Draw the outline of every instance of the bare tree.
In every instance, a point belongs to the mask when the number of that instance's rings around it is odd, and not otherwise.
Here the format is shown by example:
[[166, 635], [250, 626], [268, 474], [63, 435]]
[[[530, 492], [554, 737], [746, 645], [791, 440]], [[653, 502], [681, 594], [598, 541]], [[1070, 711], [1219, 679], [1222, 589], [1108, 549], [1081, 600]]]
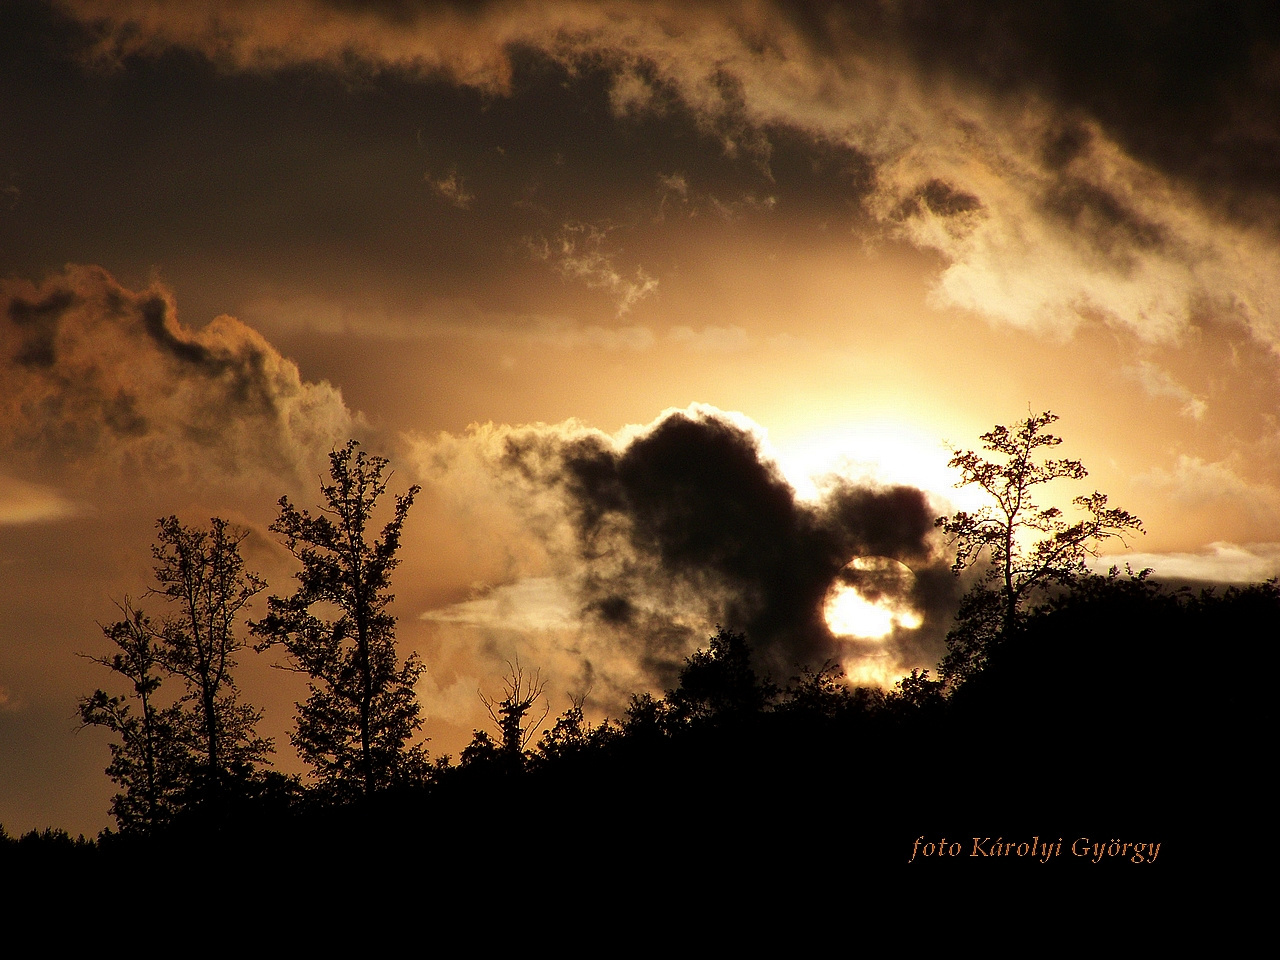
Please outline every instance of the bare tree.
[[536, 723], [526, 723], [525, 718], [537, 700], [541, 698], [546, 684], [537, 670], [532, 677], [526, 676], [517, 658], [507, 662], [509, 673], [503, 677], [504, 697], [498, 701], [480, 691], [479, 695], [490, 717], [498, 727], [500, 738], [497, 748], [498, 756], [514, 768], [523, 768], [526, 757], [526, 750], [549, 713], [549, 704], [544, 703], [544, 708]]

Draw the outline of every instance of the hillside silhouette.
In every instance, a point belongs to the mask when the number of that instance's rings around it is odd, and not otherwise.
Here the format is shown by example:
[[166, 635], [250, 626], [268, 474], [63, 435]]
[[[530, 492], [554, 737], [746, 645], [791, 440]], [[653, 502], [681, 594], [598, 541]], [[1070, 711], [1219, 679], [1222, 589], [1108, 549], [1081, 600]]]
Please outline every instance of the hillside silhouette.
[[[203, 861], [237, 873], [288, 863], [292, 884], [322, 883], [335, 873], [388, 870], [419, 863], [414, 889], [455, 894], [500, 882], [504, 869], [540, 887], [592, 877], [691, 896], [706, 884], [814, 876], [831, 866], [886, 882], [1087, 883], [1151, 884], [1186, 875], [1220, 829], [1221, 798], [1242, 795], [1253, 772], [1244, 746], [1257, 733], [1254, 699], [1208, 685], [1200, 667], [1211, 644], [1244, 643], [1280, 615], [1280, 589], [1274, 582], [1220, 591], [1163, 588], [1146, 577], [1089, 577], [1034, 611], [991, 655], [981, 671], [951, 692], [926, 676], [909, 678], [891, 692], [846, 687], [834, 670], [804, 673], [781, 690], [753, 672], [746, 636], [724, 628], [686, 662], [678, 685], [661, 697], [636, 696], [624, 718], [592, 726], [571, 708], [561, 718], [560, 731], [510, 764], [499, 750], [474, 752], [464, 763], [438, 763], [422, 781], [361, 798], [335, 800], [281, 778], [212, 811], [194, 806], [162, 830], [145, 836], [106, 833], [96, 841], [74, 841], [59, 831], [5, 838], [0, 847], [11, 870], [36, 871], [69, 881], [86, 873], [143, 874]], [[1071, 844], [1084, 838], [1091, 844], [1161, 844], [1153, 862], [1135, 863], [1132, 856], [1071, 853]], [[1059, 849], [1048, 857], [986, 855], [997, 838], [1020, 845], [1035, 838]], [[924, 860], [917, 848], [945, 839], [961, 854]]]

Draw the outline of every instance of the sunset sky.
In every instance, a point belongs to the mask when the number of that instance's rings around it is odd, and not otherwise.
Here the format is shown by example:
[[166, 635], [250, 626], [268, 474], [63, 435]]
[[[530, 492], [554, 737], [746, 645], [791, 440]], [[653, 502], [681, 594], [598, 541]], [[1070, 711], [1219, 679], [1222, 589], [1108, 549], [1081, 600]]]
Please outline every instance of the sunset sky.
[[[976, 447], [983, 431], [1046, 409], [1089, 479], [1047, 492], [1063, 502], [1099, 488], [1148, 530], [1103, 560], [1179, 578], [1241, 583], [1280, 574], [1280, 24], [1266, 3], [847, 0], [843, 2], [437, 2], [413, 0], [1, 0], [0, 26], [0, 822], [10, 833], [52, 825], [91, 835], [109, 823], [108, 734], [78, 727], [76, 700], [114, 679], [89, 657], [109, 653], [102, 631], [126, 596], [159, 617], [150, 557], [157, 517], [226, 518], [247, 529], [247, 563], [283, 595], [297, 566], [269, 528], [280, 495], [314, 506], [329, 452], [352, 437], [391, 460], [393, 493], [421, 483], [394, 580], [401, 652], [419, 650], [428, 668], [419, 690], [432, 755], [457, 754], [486, 719], [477, 691], [499, 692], [507, 660], [543, 673], [554, 716], [584, 691], [593, 716], [619, 715], [630, 693], [668, 688], [681, 661], [722, 624], [747, 631], [761, 661], [781, 675], [834, 658], [859, 682], [883, 684], [937, 662], [960, 589], [931, 521], [959, 504], [948, 450]], [[244, 697], [263, 708], [280, 770], [302, 771], [287, 738], [302, 681], [247, 651], [239, 670]], [[876, 598], [876, 638], [836, 637], [821, 611], [829, 586], [846, 572]], [[1237, 666], [1206, 637], [1208, 674]]]

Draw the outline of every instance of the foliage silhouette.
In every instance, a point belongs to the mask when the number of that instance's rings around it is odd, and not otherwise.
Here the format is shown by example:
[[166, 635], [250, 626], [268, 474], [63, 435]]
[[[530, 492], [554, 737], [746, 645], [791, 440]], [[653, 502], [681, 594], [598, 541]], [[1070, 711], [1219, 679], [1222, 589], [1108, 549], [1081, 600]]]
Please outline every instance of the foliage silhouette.
[[254, 733], [262, 712], [240, 702], [233, 676], [237, 653], [247, 645], [236, 633], [236, 621], [243, 607], [267, 585], [257, 574], [245, 570], [239, 547], [248, 534], [215, 517], [207, 530], [187, 527], [171, 516], [157, 522], [158, 538], [153, 550], [157, 588], [153, 591], [178, 607], [178, 614], [166, 618], [163, 625], [163, 662], [167, 671], [183, 680], [186, 690], [185, 701], [195, 726], [192, 745], [203, 790], [217, 794], [226, 779], [247, 776], [272, 751], [272, 744]]
[[[320, 484], [323, 501], [316, 515], [296, 508], [285, 496], [279, 500], [280, 516], [271, 526], [302, 565], [295, 593], [289, 597], [270, 596], [267, 616], [252, 625], [261, 650], [279, 644], [288, 652], [292, 668], [309, 676], [310, 697], [298, 709], [292, 741], [320, 784], [339, 800], [422, 779], [429, 768], [424, 745], [411, 742], [422, 725], [414, 686], [424, 668], [416, 653], [400, 664], [395, 645], [395, 618], [391, 613], [390, 575], [397, 565], [403, 523], [419, 489], [416, 485], [395, 499], [393, 515], [375, 539], [367, 531], [388, 484], [387, 459], [367, 454], [351, 441], [330, 454], [330, 482]], [[323, 615], [332, 609], [338, 615], [330, 620]]]
[[687, 658], [680, 673], [677, 687], [669, 696], [672, 718], [676, 723], [734, 723], [759, 715], [774, 701], [778, 692], [775, 685], [758, 677], [751, 664], [750, 648], [745, 634], [718, 626], [716, 634], [711, 637], [706, 650], [700, 649]]
[[973, 512], [961, 511], [934, 521], [956, 546], [953, 570], [957, 575], [986, 558], [986, 567], [964, 603], [956, 627], [948, 637], [949, 654], [943, 665], [943, 679], [951, 683], [961, 682], [978, 670], [991, 648], [1015, 628], [1027, 598], [1053, 587], [1069, 587], [1088, 572], [1086, 557], [1096, 556], [1099, 545], [1109, 539], [1123, 539], [1128, 532], [1143, 532], [1141, 520], [1126, 511], [1107, 506], [1107, 497], [1099, 492], [1075, 497], [1072, 503], [1086, 514], [1086, 518], [1069, 523], [1058, 506], [1041, 507], [1035, 500], [1038, 487], [1058, 479], [1082, 480], [1088, 473], [1078, 459], [1038, 459], [1040, 451], [1060, 445], [1062, 439], [1046, 431], [1059, 417], [1045, 410], [1009, 427], [1000, 424], [981, 436], [983, 449], [998, 456], [995, 461], [971, 450], [954, 450], [949, 465], [962, 471], [957, 487], [977, 485], [994, 501]]
[[[434, 770], [429, 790], [383, 790], [365, 803], [291, 812], [271, 820], [255, 808], [223, 846], [243, 862], [299, 862], [318, 893], [337, 864], [374, 872], [428, 857], [461, 901], [493, 877], [494, 866], [511, 864], [513, 814], [529, 827], [520, 836], [522, 855], [521, 874], [561, 887], [592, 875], [621, 878], [611, 892], [668, 901], [718, 887], [786, 876], [793, 885], [808, 876], [829, 878], [833, 863], [871, 883], [887, 883], [909, 869], [913, 883], [922, 867], [905, 865], [920, 831], [962, 838], [967, 852], [974, 834], [1021, 839], [1050, 830], [1067, 838], [1060, 863], [1034, 864], [1037, 890], [1086, 878], [1091, 891], [1112, 877], [1132, 891], [1133, 873], [1068, 856], [1072, 835], [1162, 840], [1168, 857], [1187, 861], [1197, 841], [1220, 826], [1203, 786], [1229, 798], [1250, 781], [1250, 764], [1230, 745], [1258, 722], [1233, 694], [1217, 699], [1188, 682], [1208, 637], [1261, 638], [1256, 624], [1280, 618], [1280, 590], [1274, 583], [1219, 591], [1166, 590], [1145, 576], [1113, 576], [1082, 578], [1028, 610], [970, 681], [943, 698], [928, 675], [918, 672], [888, 696], [850, 688], [832, 665], [803, 673], [756, 713], [716, 712], [675, 720], [675, 693], [634, 697], [626, 722], [587, 727], [580, 697], [542, 740], [534, 762], [499, 780], [500, 764]], [[959, 859], [926, 867], [943, 887], [955, 883], [956, 869], [985, 869], [984, 864]], [[437, 822], [449, 827], [433, 831], [369, 830], [371, 808], [375, 823]], [[173, 834], [167, 863], [182, 864], [200, 835]], [[1004, 863], [982, 883], [1026, 882], [1026, 871]], [[102, 869], [114, 870], [117, 859], [133, 847], [101, 843]], [[689, 658], [686, 669], [739, 642], [735, 637]], [[1178, 874], [1151, 873], [1144, 886]], [[50, 859], [67, 845], [49, 842]]]
[[[112, 813], [121, 831], [147, 833], [172, 821], [182, 811], [204, 804], [216, 810], [228, 785], [253, 780], [273, 745], [254, 731], [262, 713], [240, 700], [233, 674], [238, 652], [246, 645], [235, 633], [240, 610], [266, 585], [256, 574], [245, 571], [239, 547], [247, 534], [215, 516], [207, 529], [187, 527], [172, 516], [157, 521], [157, 541], [153, 548], [157, 586], [150, 591], [178, 609], [157, 625], [127, 599], [119, 606], [124, 618], [102, 629], [117, 649], [110, 657], [90, 657], [128, 681], [132, 691], [123, 697], [99, 689], [77, 703], [83, 724], [103, 726], [115, 734], [107, 773], [122, 790], [112, 800]], [[161, 698], [159, 689], [164, 678], [178, 678], [184, 690], [177, 698]]]
[[118, 738], [110, 744], [111, 761], [105, 772], [122, 790], [112, 798], [111, 813], [122, 832], [149, 832], [171, 821], [182, 805], [182, 795], [189, 782], [191, 758], [184, 733], [185, 728], [179, 705], [158, 706], [158, 692], [164, 672], [163, 655], [157, 633], [148, 617], [126, 599], [119, 606], [123, 619], [101, 629], [118, 651], [109, 657], [89, 657], [129, 681], [132, 691], [128, 696], [111, 695], [100, 689], [79, 701], [78, 709], [83, 724], [106, 727]]
[[1258, 625], [1280, 619], [1280, 591], [1273, 582], [1219, 591], [1170, 590], [1152, 581], [1147, 573], [1122, 575], [1113, 568], [1107, 576], [1087, 576], [1027, 614], [976, 675], [951, 695], [948, 714], [958, 739], [980, 744], [993, 756], [1037, 758], [1022, 768], [1024, 783], [1051, 796], [1064, 809], [1100, 808], [1130, 820], [1179, 830], [1178, 818], [1210, 826], [1213, 799], [1231, 797], [1232, 787], [1258, 770], [1246, 747], [1253, 732], [1263, 729], [1260, 716], [1248, 709], [1249, 700], [1226, 690], [1216, 695], [1202, 682], [1200, 665], [1210, 644], [1227, 642], [1246, 658], [1258, 647]]
[[632, 695], [621, 723], [622, 731], [628, 741], [632, 743], [651, 743], [667, 736], [675, 723], [670, 703], [665, 699], [647, 692]]
[[[487, 700], [498, 734], [478, 733], [456, 769], [442, 759], [418, 777], [342, 795], [361, 803], [299, 806], [287, 782], [242, 785], [235, 829], [217, 835], [217, 850], [241, 863], [297, 862], [317, 886], [343, 866], [376, 872], [428, 857], [461, 898], [511, 864], [513, 814], [529, 825], [528, 841], [547, 855], [528, 854], [517, 866], [561, 890], [589, 875], [622, 876], [633, 890], [667, 898], [749, 878], [827, 876], [834, 860], [875, 883], [898, 875], [921, 829], [962, 837], [999, 831], [1019, 838], [1046, 831], [1162, 839], [1170, 852], [1189, 849], [1206, 817], [1202, 783], [1233, 793], [1253, 769], [1230, 744], [1261, 722], [1238, 694], [1216, 696], [1195, 686], [1193, 671], [1208, 639], [1260, 643], [1259, 625], [1280, 618], [1280, 588], [1275, 583], [1196, 593], [1164, 589], [1145, 573], [1127, 576], [1076, 576], [1021, 610], [1016, 621], [947, 697], [929, 671], [914, 671], [891, 693], [849, 687], [837, 664], [800, 672], [782, 691], [754, 673], [747, 636], [723, 627], [686, 660], [674, 690], [634, 696], [621, 722], [590, 725], [580, 695], [529, 751], [539, 725], [529, 722], [542, 685], [512, 662], [502, 698]], [[212, 846], [199, 821], [189, 826], [178, 816], [157, 847], [136, 846], [136, 833], [99, 841], [100, 870], [113, 871], [131, 852], [152, 871], [157, 850], [174, 869]], [[436, 821], [448, 828], [413, 833], [369, 825]], [[145, 622], [125, 604], [121, 644], [136, 641], [127, 624]], [[1068, 861], [1043, 868], [1038, 875], [1077, 878]], [[44, 842], [53, 860], [72, 848], [55, 836]], [[120, 663], [150, 689], [148, 670], [129, 667], [124, 645]], [[1105, 867], [1086, 866], [1093, 886]]]
[[592, 724], [586, 720], [584, 710], [588, 692], [570, 696], [570, 706], [541, 737], [537, 745], [536, 759], [544, 766], [567, 762], [594, 751], [606, 750], [620, 733], [620, 729], [607, 719], [597, 724]]
[[845, 673], [836, 663], [828, 661], [816, 672], [807, 666], [788, 682], [778, 705], [778, 711], [786, 713], [794, 713], [827, 718], [836, 716], [846, 705], [849, 695], [848, 689], [841, 681]]

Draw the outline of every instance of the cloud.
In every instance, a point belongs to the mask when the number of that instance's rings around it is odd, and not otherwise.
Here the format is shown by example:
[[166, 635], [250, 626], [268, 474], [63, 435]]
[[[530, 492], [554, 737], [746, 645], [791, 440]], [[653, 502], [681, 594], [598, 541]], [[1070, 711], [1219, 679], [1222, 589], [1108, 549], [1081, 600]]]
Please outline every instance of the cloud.
[[649, 80], [633, 67], [625, 67], [616, 73], [609, 91], [610, 108], [615, 115], [621, 117], [646, 113], [659, 108], [655, 91]]
[[431, 177], [430, 173], [425, 174], [425, 180], [436, 194], [457, 208], [465, 210], [470, 209], [474, 196], [466, 190], [462, 177], [455, 170], [451, 170], [446, 176], [436, 179]]
[[33, 523], [62, 520], [81, 515], [88, 509], [84, 506], [68, 500], [55, 490], [46, 486], [29, 483], [0, 474], [0, 525]]
[[1168, 372], [1150, 361], [1142, 360], [1137, 367], [1126, 368], [1126, 374], [1138, 381], [1149, 396], [1170, 398], [1181, 404], [1181, 414], [1198, 421], [1203, 419], [1209, 409], [1206, 399], [1195, 395], [1187, 388], [1175, 380]]
[[609, 352], [650, 350], [657, 340], [649, 327], [627, 324], [604, 326], [582, 323], [569, 317], [484, 310], [464, 298], [429, 299], [416, 309], [392, 310], [383, 308], [353, 309], [332, 299], [312, 295], [256, 297], [243, 305], [244, 316], [274, 332], [305, 333], [326, 336], [353, 336], [399, 341], [424, 341], [462, 338], [492, 343], [505, 348], [516, 346], [550, 347], [558, 350], [597, 349]]
[[750, 338], [743, 328], [736, 326], [725, 327], [713, 326], [704, 327], [701, 331], [696, 331], [687, 326], [678, 326], [671, 329], [667, 335], [669, 339], [692, 350], [711, 353], [732, 353], [747, 349], [750, 345]]
[[682, 173], [662, 174], [658, 175], [658, 209], [652, 220], [657, 224], [665, 221], [669, 208], [678, 209], [691, 220], [707, 211], [725, 223], [733, 222], [750, 213], [769, 213], [777, 207], [777, 198], [771, 195], [759, 196], [751, 192], [744, 193], [738, 199], [725, 201], [710, 193], [693, 189], [686, 175]]
[[482, 590], [480, 596], [443, 608], [423, 613], [420, 619], [444, 623], [462, 623], [477, 626], [525, 631], [570, 626], [577, 622], [577, 611], [571, 598], [557, 579], [550, 577], [528, 577], [511, 584], [504, 584]]
[[[729, 155], [749, 155], [767, 174], [772, 138], [782, 129], [850, 149], [866, 164], [868, 213], [882, 230], [942, 256], [936, 297], [999, 322], [1062, 335], [1097, 319], [1129, 329], [1150, 342], [1177, 342], [1198, 312], [1209, 310], [1243, 322], [1262, 343], [1280, 345], [1280, 250], [1275, 224], [1280, 205], [1280, 32], [1236, 2], [1178, 12], [1147, 2], [1064, 12], [1059, 4], [1000, 1], [931, 4], [732, 2], [534, 2], [349, 4], [322, 0], [195, 0], [175, 6], [140, 0], [63, 0], [62, 8], [92, 27], [92, 56], [114, 61], [178, 46], [199, 51], [227, 69], [268, 70], [305, 62], [344, 72], [388, 69], [441, 77], [499, 96], [510, 89], [512, 51], [538, 51], [571, 69], [588, 64], [611, 71], [610, 104], [623, 119], [679, 102]], [[548, 242], [547, 255], [565, 275], [611, 292], [621, 314], [653, 289], [653, 277], [620, 270], [589, 233], [569, 232]], [[667, 180], [664, 199], [688, 202], [675, 179]]]
[[564, 224], [552, 242], [542, 238], [528, 240], [527, 245], [534, 258], [552, 263], [564, 278], [584, 283], [588, 288], [606, 290], [614, 300], [619, 318], [628, 313], [633, 306], [653, 292], [659, 283], [637, 265], [633, 276], [624, 275], [615, 265], [616, 252], [605, 248], [606, 237], [614, 228], [576, 222]]
[[1271, 525], [1280, 519], [1280, 491], [1271, 485], [1255, 483], [1241, 476], [1236, 468], [1225, 462], [1210, 462], [1198, 457], [1181, 455], [1172, 470], [1156, 468], [1134, 479], [1140, 483], [1156, 488], [1166, 498], [1186, 510], [1197, 510], [1230, 504], [1244, 516], [1252, 517], [1255, 523]]
[[[1157, 579], [1202, 581], [1212, 583], [1257, 583], [1280, 575], [1280, 544], [1268, 543], [1237, 544], [1219, 541], [1193, 552], [1155, 553], [1125, 555], [1125, 561], [1135, 572], [1149, 567]], [[1100, 573], [1112, 564], [1100, 561], [1094, 565]]]
[[[540, 547], [509, 567], [506, 582], [483, 588], [475, 597], [425, 615], [430, 620], [484, 627], [493, 641], [539, 626], [539, 636], [523, 636], [520, 642], [542, 647], [538, 654], [521, 652], [522, 659], [542, 665], [573, 648], [580, 675], [591, 674], [604, 688], [627, 691], [672, 684], [681, 661], [719, 624], [746, 631], [762, 666], [782, 677], [829, 659], [857, 661], [860, 650], [833, 636], [821, 613], [827, 591], [854, 556], [888, 557], [909, 565], [916, 576], [893, 581], [907, 596], [891, 598], [922, 612], [923, 629], [899, 629], [873, 651], [907, 667], [932, 664], [955, 601], [955, 580], [935, 554], [932, 508], [923, 492], [912, 487], [863, 484], [832, 478], [819, 499], [802, 502], [764, 451], [760, 429], [741, 416], [697, 405], [612, 436], [577, 423], [515, 427], [477, 426], [466, 437], [446, 436], [419, 441], [411, 460], [440, 497], [451, 489], [479, 523], [472, 535], [513, 545], [532, 536]], [[628, 675], [625, 683], [613, 680], [620, 670]]]
[[[753, 347], [753, 337], [741, 326], [708, 325], [698, 329], [685, 325], [672, 326], [659, 337], [649, 326], [619, 323], [609, 325], [585, 324], [566, 316], [485, 311], [465, 300], [433, 300], [412, 311], [353, 310], [337, 302], [314, 296], [253, 298], [242, 307], [245, 316], [275, 332], [283, 331], [334, 336], [348, 335], [393, 340], [420, 340], [465, 339], [483, 341], [505, 348], [522, 347], [548, 347], [563, 351], [591, 349], [609, 352], [646, 352], [661, 344], [702, 353], [737, 353]], [[804, 348], [804, 340], [786, 334], [772, 337], [765, 342], [776, 351]]]
[[772, 196], [759, 197], [749, 193], [744, 195], [740, 199], [729, 201], [721, 201], [717, 197], [708, 195], [707, 200], [711, 208], [719, 218], [727, 222], [735, 221], [746, 211], [770, 211], [774, 209], [777, 203], [776, 198]]
[[158, 283], [142, 291], [127, 290], [99, 266], [70, 266], [39, 284], [18, 280], [0, 281], [0, 444], [14, 460], [91, 473], [103, 467], [143, 480], [231, 481], [261, 474], [294, 479], [312, 475], [328, 450], [351, 435], [359, 423], [331, 385], [303, 382], [295, 364], [281, 356], [259, 333], [230, 316], [220, 316], [198, 331], [179, 323], [172, 294]]

